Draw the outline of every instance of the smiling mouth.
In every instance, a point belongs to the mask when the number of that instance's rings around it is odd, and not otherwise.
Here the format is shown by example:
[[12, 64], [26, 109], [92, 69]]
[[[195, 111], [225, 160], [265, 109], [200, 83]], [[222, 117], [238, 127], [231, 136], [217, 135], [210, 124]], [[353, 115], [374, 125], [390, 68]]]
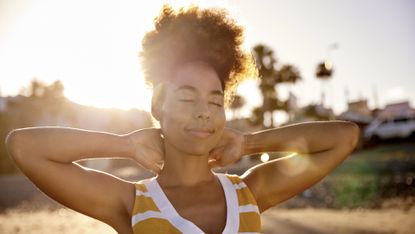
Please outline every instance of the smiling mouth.
[[187, 132], [196, 137], [202, 138], [206, 138], [213, 134], [213, 131], [207, 130], [191, 129], [186, 129], [186, 133]]

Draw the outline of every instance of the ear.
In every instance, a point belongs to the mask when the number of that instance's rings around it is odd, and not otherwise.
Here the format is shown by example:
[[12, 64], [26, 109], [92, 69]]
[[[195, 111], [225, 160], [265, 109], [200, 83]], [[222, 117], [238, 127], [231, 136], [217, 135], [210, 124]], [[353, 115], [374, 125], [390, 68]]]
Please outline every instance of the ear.
[[151, 113], [154, 118], [160, 122], [161, 120], [161, 105], [160, 101], [156, 101], [154, 100], [154, 96], [153, 96], [151, 109]]
[[152, 102], [151, 109], [151, 113], [154, 118], [160, 122], [161, 120], [162, 114], [161, 110], [164, 97], [164, 93], [163, 86], [162, 84], [158, 84], [153, 90]]

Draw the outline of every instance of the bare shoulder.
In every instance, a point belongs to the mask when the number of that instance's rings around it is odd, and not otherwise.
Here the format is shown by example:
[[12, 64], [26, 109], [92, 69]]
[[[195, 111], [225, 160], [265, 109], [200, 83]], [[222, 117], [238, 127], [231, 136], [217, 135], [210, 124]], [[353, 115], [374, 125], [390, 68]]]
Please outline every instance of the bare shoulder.
[[92, 191], [77, 197], [87, 200], [91, 196], [96, 195], [94, 201], [90, 201], [89, 209], [85, 210], [76, 207], [72, 204], [70, 205], [78, 211], [106, 223], [111, 226], [120, 233], [128, 232], [131, 227], [130, 222], [132, 215], [135, 198], [135, 192], [136, 182], [129, 181], [109, 173], [91, 169], [85, 169], [90, 174], [84, 177], [85, 183], [85, 187], [88, 187], [87, 184], [94, 184], [91, 187]]

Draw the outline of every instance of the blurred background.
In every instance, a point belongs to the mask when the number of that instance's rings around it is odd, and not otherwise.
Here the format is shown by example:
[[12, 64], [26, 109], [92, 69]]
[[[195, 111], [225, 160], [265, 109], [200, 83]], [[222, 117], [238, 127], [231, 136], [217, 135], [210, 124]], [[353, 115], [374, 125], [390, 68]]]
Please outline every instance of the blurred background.
[[[349, 158], [332, 173], [313, 187], [263, 214], [263, 232], [269, 233], [410, 233], [415, 226], [415, 75], [415, 2], [408, 0], [364, 0], [334, 1], [330, 0], [254, 1], [235, 0], [207, 1], [170, 1], [173, 6], [186, 6], [191, 2], [206, 7], [225, 7], [240, 24], [245, 25], [246, 49], [251, 51], [257, 62], [260, 78], [248, 80], [239, 86], [234, 101], [226, 113], [228, 126], [247, 132], [307, 121], [346, 120], [356, 122], [362, 130], [359, 145]], [[140, 128], [153, 126], [150, 114], [151, 92], [144, 84], [138, 58], [142, 38], [145, 32], [152, 29], [152, 21], [166, 1], [56, 1], [0, 0], [0, 136], [3, 142], [8, 132], [16, 128], [35, 126], [65, 126], [123, 134]], [[6, 152], [4, 144], [0, 144], [0, 233], [116, 233], [104, 224], [65, 208], [45, 196], [18, 170]], [[132, 161], [120, 159], [101, 159], [80, 162], [86, 166], [102, 170], [132, 181], [154, 176]], [[216, 171], [241, 174], [253, 165], [288, 155], [284, 153], [270, 152], [243, 158], [236, 164]]]

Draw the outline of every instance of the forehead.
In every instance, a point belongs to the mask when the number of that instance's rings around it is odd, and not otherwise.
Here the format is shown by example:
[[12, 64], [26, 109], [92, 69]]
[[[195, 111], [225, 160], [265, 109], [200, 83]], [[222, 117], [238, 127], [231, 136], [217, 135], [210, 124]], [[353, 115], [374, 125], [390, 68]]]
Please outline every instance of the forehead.
[[216, 72], [209, 64], [202, 62], [193, 62], [187, 63], [177, 66], [168, 82], [167, 81], [170, 90], [175, 90], [183, 86], [190, 86], [201, 92], [205, 91], [208, 92], [212, 90], [218, 90], [222, 91], [221, 83], [219, 77]]

